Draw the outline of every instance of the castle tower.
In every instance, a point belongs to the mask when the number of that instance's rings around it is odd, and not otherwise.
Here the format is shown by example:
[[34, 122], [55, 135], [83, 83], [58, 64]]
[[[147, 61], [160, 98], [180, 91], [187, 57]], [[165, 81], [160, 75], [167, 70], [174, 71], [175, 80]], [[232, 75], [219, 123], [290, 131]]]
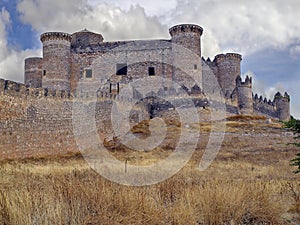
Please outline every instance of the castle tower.
[[25, 85], [29, 87], [37, 88], [42, 87], [42, 58], [36, 57], [32, 58], [29, 58], [25, 59]]
[[91, 32], [86, 29], [82, 30], [82, 31], [72, 34], [71, 47], [74, 48], [85, 48], [92, 45], [96, 45], [103, 42], [103, 36], [100, 34], [95, 33]]
[[289, 96], [286, 91], [283, 97], [280, 92], [277, 92], [274, 97], [274, 102], [277, 112], [278, 118], [283, 121], [286, 121], [290, 119], [290, 96]]
[[71, 35], [66, 33], [56, 32], [49, 32], [41, 35], [41, 40], [43, 44], [43, 63], [42, 70], [43, 68], [42, 74], [43, 78], [42, 79], [42, 86], [45, 88], [61, 90], [66, 90], [66, 91], [70, 90], [70, 66], [71, 44]]
[[252, 78], [246, 77], [245, 82], [242, 82], [242, 80], [240, 76], [239, 75], [236, 79], [236, 88], [238, 100], [238, 108], [240, 113], [242, 114], [246, 114], [250, 115], [253, 114], [253, 105], [252, 86]]
[[236, 84], [236, 81], [237, 77], [241, 75], [241, 66], [240, 68], [242, 57], [240, 54], [232, 53], [228, 53], [226, 54], [220, 54], [215, 57], [214, 62], [216, 64], [218, 73], [217, 75], [220, 86], [225, 96], [226, 97], [230, 97], [230, 96], [235, 88]]
[[202, 73], [201, 50], [201, 37], [203, 33], [203, 28], [197, 25], [191, 24], [181, 24], [170, 28], [169, 32], [171, 36], [172, 47], [173, 61], [173, 74], [172, 79], [180, 84], [185, 86], [191, 89], [195, 84], [195, 80], [197, 80], [197, 84], [202, 90]]
[[189, 24], [183, 24], [179, 25], [176, 25], [169, 29], [169, 32], [172, 38], [171, 41], [176, 44], [180, 45], [192, 51], [196, 54], [201, 58], [201, 36], [203, 33], [203, 28], [197, 25]]

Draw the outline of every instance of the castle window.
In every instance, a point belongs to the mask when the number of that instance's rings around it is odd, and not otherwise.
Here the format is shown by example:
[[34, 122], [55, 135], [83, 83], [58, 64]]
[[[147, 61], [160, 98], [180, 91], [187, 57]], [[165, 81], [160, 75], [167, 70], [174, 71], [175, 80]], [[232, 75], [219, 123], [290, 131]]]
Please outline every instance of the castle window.
[[123, 63], [119, 63], [121, 64], [117, 64], [116, 69], [116, 75], [127, 75], [127, 64]]
[[155, 68], [154, 67], [150, 67], [149, 66], [148, 71], [149, 76], [155, 76]]
[[46, 76], [46, 70], [43, 70], [43, 76]]
[[88, 78], [92, 78], [92, 69], [85, 69], [85, 77]]
[[194, 70], [197, 70], [198, 68], [197, 64], [194, 64]]

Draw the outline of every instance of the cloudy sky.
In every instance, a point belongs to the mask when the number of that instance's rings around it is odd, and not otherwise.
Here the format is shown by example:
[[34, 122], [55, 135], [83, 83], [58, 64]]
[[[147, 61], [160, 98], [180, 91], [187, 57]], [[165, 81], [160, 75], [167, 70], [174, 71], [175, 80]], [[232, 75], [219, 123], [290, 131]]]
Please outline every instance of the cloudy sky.
[[242, 74], [251, 74], [254, 80], [254, 92], [272, 99], [276, 91], [288, 91], [292, 98], [291, 107], [292, 115], [300, 118], [300, 70], [300, 1], [294, 0], [195, 0], [72, 0], [0, 0], [0, 78], [8, 79], [23, 82], [23, 68], [24, 58], [34, 56], [41, 56], [41, 44], [39, 40], [39, 34], [48, 31], [62, 31], [72, 33], [86, 28], [92, 31], [102, 33], [106, 41], [132, 39], [169, 38], [168, 28], [178, 23], [196, 23], [204, 28], [203, 40], [202, 44], [204, 57], [210, 57], [212, 60], [217, 53], [236, 52], [243, 54]]

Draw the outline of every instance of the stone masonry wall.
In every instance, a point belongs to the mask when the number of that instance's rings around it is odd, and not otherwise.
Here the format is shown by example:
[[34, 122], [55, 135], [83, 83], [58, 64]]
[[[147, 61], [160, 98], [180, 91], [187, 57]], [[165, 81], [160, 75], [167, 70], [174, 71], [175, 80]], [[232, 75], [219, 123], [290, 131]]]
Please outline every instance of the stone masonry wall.
[[27, 89], [24, 85], [2, 80], [0, 80], [0, 99], [1, 105], [0, 128], [0, 159], [11, 158], [25, 158], [35, 156], [42, 156], [56, 154], [64, 154], [68, 152], [76, 151], [76, 147], [72, 132], [71, 109], [72, 103], [68, 95], [64, 92], [47, 92], [46, 89]]
[[42, 65], [43, 59], [41, 58], [36, 57], [34, 58], [29, 58], [25, 59], [25, 78], [24, 76], [25, 85], [36, 88], [42, 87], [42, 78], [43, 74]]
[[41, 40], [43, 44], [43, 74], [42, 87], [54, 89], [59, 90], [66, 90], [66, 91], [70, 90], [70, 70], [71, 64], [70, 66], [71, 43], [71, 35], [63, 33], [54, 32], [52, 33], [46, 33], [41, 36]]
[[229, 98], [236, 86], [236, 78], [241, 75], [240, 62], [241, 64], [241, 55], [232, 53], [228, 53], [226, 54], [221, 54], [216, 56], [214, 61], [218, 69], [218, 73], [216, 74], [218, 78], [221, 87], [225, 96]]
[[[15, 158], [23, 158], [52, 155], [62, 155], [71, 152], [78, 152], [78, 148], [74, 136], [73, 112], [74, 106], [74, 101], [78, 98], [84, 101], [82, 112], [80, 111], [80, 117], [88, 122], [87, 118], [90, 118], [90, 115], [94, 115], [97, 126], [97, 132], [102, 139], [108, 135], [113, 136], [110, 119], [111, 117], [111, 109], [116, 97], [103, 93], [76, 93], [77, 97], [72, 97], [68, 92], [62, 91], [55, 91], [41, 88], [37, 89], [26, 88], [25, 85], [9, 81], [0, 80], [0, 159]], [[136, 105], [133, 111], [139, 114], [146, 115], [146, 110], [140, 105]], [[90, 105], [92, 101], [96, 106], [94, 110]], [[84, 124], [88, 124], [83, 122], [81, 130], [84, 130]], [[123, 104], [127, 104], [125, 99]], [[143, 116], [140, 118], [148, 118]]]
[[[120, 89], [132, 81], [138, 79], [149, 77], [149, 67], [154, 67], [155, 76], [159, 76], [169, 80], [171, 84], [172, 76], [172, 69], [171, 46], [170, 42], [159, 40], [156, 41], [142, 41], [123, 43], [116, 43], [115, 49], [108, 49], [102, 51], [97, 48], [93, 49], [93, 53], [89, 52], [90, 48], [85, 49], [85, 51], [80, 51], [80, 53], [73, 49], [72, 53], [71, 84], [71, 90], [75, 91], [77, 85], [81, 80], [85, 80], [87, 82], [98, 82], [100, 88], [110, 93], [110, 84], [114, 85], [119, 84]], [[121, 64], [119, 63], [127, 64], [127, 75], [116, 75], [117, 69], [117, 64]], [[93, 73], [93, 78], [85, 78], [84, 69], [92, 69]], [[106, 45], [106, 42], [101, 44]]]

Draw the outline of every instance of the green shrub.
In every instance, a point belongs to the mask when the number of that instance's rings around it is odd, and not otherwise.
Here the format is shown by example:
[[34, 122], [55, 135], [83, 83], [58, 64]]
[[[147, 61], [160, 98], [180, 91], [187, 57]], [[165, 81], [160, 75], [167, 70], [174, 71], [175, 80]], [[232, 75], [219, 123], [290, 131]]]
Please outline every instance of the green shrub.
[[[296, 118], [291, 117], [290, 121], [284, 122], [284, 126], [285, 128], [289, 128], [293, 131], [296, 136], [295, 135], [295, 139], [299, 139], [300, 137], [300, 120], [294, 119]], [[300, 173], [300, 153], [298, 153], [295, 158], [291, 160], [291, 166], [296, 166], [297, 168], [298, 169], [293, 172], [298, 173]], [[294, 142], [296, 143], [291, 143], [293, 144], [299, 147], [300, 147], [300, 142]]]

